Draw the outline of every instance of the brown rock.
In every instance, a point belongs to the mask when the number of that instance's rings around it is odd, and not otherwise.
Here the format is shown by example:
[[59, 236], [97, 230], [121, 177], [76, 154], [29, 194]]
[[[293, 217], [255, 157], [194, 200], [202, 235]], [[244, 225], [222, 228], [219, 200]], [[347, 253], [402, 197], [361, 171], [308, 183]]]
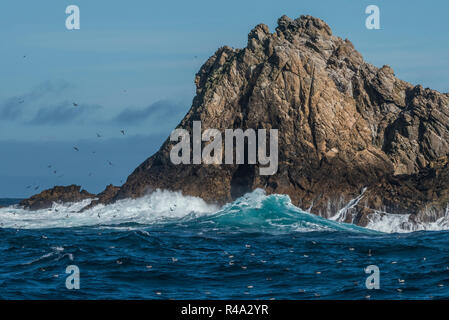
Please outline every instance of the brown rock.
[[103, 203], [108, 202], [114, 198], [116, 196], [120, 189], [120, 187], [119, 187], [111, 184], [107, 186], [105, 190], [97, 195], [99, 202]]
[[81, 187], [76, 185], [72, 185], [70, 186], [57, 186], [51, 189], [46, 190], [28, 199], [21, 201], [19, 205], [31, 210], [36, 210], [43, 209], [51, 207], [55, 203], [65, 203], [76, 202], [95, 197], [95, 195], [91, 194], [84, 190], [81, 190]]
[[100, 193], [94, 197], [98, 199], [92, 201], [89, 205], [82, 209], [82, 211], [84, 211], [97, 205], [97, 204], [104, 203], [110, 203], [116, 196], [120, 189], [120, 187], [114, 186], [111, 184], [109, 185], [108, 185], [104, 191]]

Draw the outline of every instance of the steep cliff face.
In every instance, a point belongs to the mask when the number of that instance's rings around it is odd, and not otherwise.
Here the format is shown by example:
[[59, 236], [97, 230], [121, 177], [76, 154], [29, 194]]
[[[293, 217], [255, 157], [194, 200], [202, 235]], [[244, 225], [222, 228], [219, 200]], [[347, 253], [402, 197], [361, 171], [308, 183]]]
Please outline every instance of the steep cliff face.
[[414, 213], [418, 219], [432, 220], [444, 213], [449, 195], [447, 156], [449, 152], [449, 96], [398, 80], [389, 66], [377, 68], [365, 62], [350, 41], [333, 36], [330, 27], [319, 19], [306, 15], [294, 20], [284, 16], [279, 19], [276, 31], [271, 34], [265, 24], [258, 25], [249, 34], [247, 47], [243, 49], [221, 48], [204, 64], [196, 76], [197, 93], [190, 110], [178, 127], [191, 130], [193, 120], [201, 120], [203, 129], [216, 128], [223, 131], [228, 128], [279, 129], [279, 170], [274, 176], [259, 176], [257, 165], [172, 165], [169, 155], [173, 143], [167, 140], [159, 151], [136, 169], [119, 192], [116, 198], [137, 197], [156, 188], [175, 190], [221, 203], [229, 201], [255, 188], [263, 188], [269, 193], [288, 194], [295, 204], [314, 213], [327, 217], [336, 213], [364, 191], [363, 196], [344, 212], [349, 220], [363, 225], [368, 215], [375, 211], [397, 213]]
[[295, 205], [326, 218], [340, 212], [347, 220], [363, 225], [370, 214], [395, 213], [413, 213], [413, 219], [431, 221], [444, 214], [449, 197], [448, 161], [449, 147], [449, 96], [399, 80], [389, 66], [377, 68], [365, 62], [350, 41], [334, 36], [328, 25], [321, 20], [310, 16], [302, 16], [295, 21], [283, 15], [278, 21], [275, 33], [270, 33], [266, 25], [258, 25], [249, 34], [247, 47], [241, 50], [223, 46], [202, 66], [195, 79], [197, 91], [191, 108], [178, 127], [191, 131], [193, 121], [201, 120], [203, 130], [213, 128], [221, 130], [236, 128], [247, 129], [279, 129], [279, 170], [274, 176], [260, 176], [258, 165], [173, 165], [170, 160], [170, 151], [174, 143], [167, 140], [157, 153], [140, 165], [111, 200], [140, 196], [157, 188], [175, 190], [213, 202], [224, 203], [256, 188], [263, 188], [269, 193], [288, 194]]

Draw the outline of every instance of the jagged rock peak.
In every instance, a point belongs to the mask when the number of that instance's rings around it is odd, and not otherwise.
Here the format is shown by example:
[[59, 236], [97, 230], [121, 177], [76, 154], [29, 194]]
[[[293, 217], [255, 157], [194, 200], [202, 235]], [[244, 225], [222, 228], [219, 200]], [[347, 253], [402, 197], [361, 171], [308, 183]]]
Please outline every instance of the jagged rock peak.
[[305, 33], [311, 36], [317, 36], [328, 37], [332, 36], [332, 31], [330, 27], [322, 20], [318, 18], [313, 17], [309, 15], [302, 15], [298, 18], [294, 20], [285, 15], [284, 15], [278, 19], [278, 26], [275, 30], [279, 33], [283, 33], [285, 35]]

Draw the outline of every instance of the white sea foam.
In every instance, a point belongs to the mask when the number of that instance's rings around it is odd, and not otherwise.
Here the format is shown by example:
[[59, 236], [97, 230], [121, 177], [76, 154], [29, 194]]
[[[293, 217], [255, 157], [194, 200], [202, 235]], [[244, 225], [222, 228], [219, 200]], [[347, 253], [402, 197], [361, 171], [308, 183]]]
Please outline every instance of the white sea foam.
[[[367, 217], [369, 222], [366, 226], [367, 229], [373, 230], [385, 233], [405, 233], [419, 231], [438, 231], [449, 230], [449, 209], [447, 208], [444, 216], [441, 217], [432, 222], [424, 222], [417, 219], [410, 219], [412, 214], [396, 214], [384, 212], [378, 212], [374, 211], [375, 213]], [[334, 221], [341, 222], [345, 221], [347, 219], [348, 211], [358, 205], [361, 200], [366, 189], [363, 189], [362, 193], [358, 196], [350, 201], [333, 216], [329, 219]], [[434, 216], [433, 211], [429, 216]]]
[[84, 207], [89, 204], [92, 200], [85, 200], [79, 203], [65, 204], [54, 204], [52, 208], [48, 209], [33, 211], [26, 210], [14, 207], [4, 208], [0, 209], [0, 227], [5, 228], [30, 229], [49, 228], [64, 228], [86, 226], [109, 225], [116, 225], [128, 223], [150, 224], [187, 217], [197, 217], [215, 212], [218, 210], [217, 206], [207, 204], [204, 200], [196, 197], [184, 196], [179, 192], [174, 192], [158, 190], [151, 194], [137, 199], [125, 199], [109, 205], [99, 205], [87, 210], [83, 212], [78, 212]]
[[403, 233], [419, 231], [438, 231], [449, 230], [449, 215], [447, 214], [433, 222], [419, 222], [421, 221], [414, 222], [409, 219], [411, 214], [397, 214], [383, 213], [374, 215], [369, 218], [370, 221], [366, 227], [367, 228], [378, 231], [388, 233]]
[[[414, 222], [409, 219], [410, 215], [380, 213], [372, 216], [366, 228], [357, 227], [343, 222], [347, 217], [344, 209], [337, 212], [328, 220], [306, 212], [294, 206], [287, 195], [266, 195], [263, 190], [258, 189], [220, 208], [215, 205], [208, 204], [200, 198], [189, 196], [185, 196], [180, 192], [163, 191], [158, 190], [149, 195], [136, 199], [125, 199], [109, 205], [99, 205], [83, 212], [78, 212], [85, 206], [89, 204], [91, 200], [70, 204], [54, 204], [52, 208], [43, 210], [31, 211], [13, 207], [0, 209], [0, 228], [30, 229], [63, 228], [90, 226], [97, 226], [101, 228], [112, 228], [118, 230], [128, 230], [133, 227], [125, 225], [130, 224], [148, 225], [160, 223], [194, 221], [200, 218], [203, 224], [211, 223], [218, 227], [222, 225], [233, 225], [245, 228], [249, 227], [262, 229], [266, 228], [300, 232], [332, 230], [337, 231], [368, 231], [372, 230], [386, 233], [409, 232], [423, 230], [434, 231], [449, 230], [449, 212], [443, 217], [432, 223]], [[349, 202], [345, 208], [351, 208], [360, 201], [362, 195]]]

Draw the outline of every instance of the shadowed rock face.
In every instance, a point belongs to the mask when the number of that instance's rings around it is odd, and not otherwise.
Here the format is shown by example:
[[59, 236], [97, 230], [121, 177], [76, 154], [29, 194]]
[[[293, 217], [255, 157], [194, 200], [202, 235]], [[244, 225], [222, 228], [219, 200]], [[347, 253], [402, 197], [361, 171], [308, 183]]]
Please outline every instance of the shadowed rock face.
[[72, 185], [67, 187], [57, 186], [52, 189], [46, 190], [28, 199], [21, 201], [19, 205], [28, 208], [32, 210], [37, 210], [52, 207], [54, 202], [58, 203], [71, 202], [78, 202], [87, 199], [91, 199], [95, 197], [95, 195], [91, 194], [84, 190], [81, 190], [81, 186]]
[[134, 198], [156, 189], [180, 190], [187, 195], [198, 196], [210, 202], [225, 203], [255, 188], [263, 188], [269, 193], [288, 194], [295, 205], [326, 218], [335, 214], [364, 190], [362, 197], [343, 213], [347, 220], [363, 225], [373, 212], [412, 213], [415, 220], [432, 221], [444, 214], [449, 197], [448, 161], [449, 147], [449, 95], [412, 85], [396, 78], [391, 67], [377, 68], [365, 62], [350, 41], [333, 36], [330, 27], [321, 20], [310, 16], [302, 16], [295, 21], [283, 15], [278, 21], [275, 33], [270, 33], [266, 25], [258, 25], [249, 34], [247, 47], [243, 49], [221, 48], [202, 66], [195, 78], [196, 94], [191, 108], [178, 127], [191, 131], [193, 121], [201, 120], [203, 130], [214, 128], [221, 130], [236, 128], [247, 129], [279, 129], [279, 170], [274, 176], [260, 176], [258, 165], [172, 165], [169, 152], [174, 144], [167, 139], [158, 152], [144, 162], [128, 177], [127, 181], [107, 202], [130, 197]]

